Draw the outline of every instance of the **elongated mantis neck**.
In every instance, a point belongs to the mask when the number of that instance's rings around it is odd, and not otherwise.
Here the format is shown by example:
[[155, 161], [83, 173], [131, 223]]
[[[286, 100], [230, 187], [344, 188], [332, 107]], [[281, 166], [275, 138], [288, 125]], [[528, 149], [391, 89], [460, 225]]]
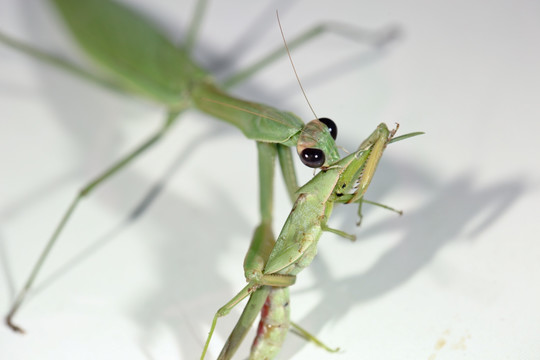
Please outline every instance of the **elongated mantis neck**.
[[207, 82], [197, 85], [192, 91], [192, 98], [195, 106], [200, 110], [208, 114], [219, 118], [233, 125], [241, 130], [248, 138], [265, 142], [276, 142], [288, 146], [292, 146], [296, 145], [297, 137], [304, 124], [300, 118], [290, 112], [282, 111], [270, 106], [241, 99], [233, 96], [220, 89], [214, 84]]

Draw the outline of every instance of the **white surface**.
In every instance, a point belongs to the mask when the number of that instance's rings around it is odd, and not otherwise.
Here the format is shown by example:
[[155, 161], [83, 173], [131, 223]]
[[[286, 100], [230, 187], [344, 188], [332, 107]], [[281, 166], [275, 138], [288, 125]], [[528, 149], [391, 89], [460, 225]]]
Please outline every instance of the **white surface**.
[[[423, 130], [427, 135], [389, 146], [369, 192], [369, 198], [404, 209], [404, 217], [366, 206], [363, 228], [355, 229], [355, 208], [342, 206], [332, 218], [332, 225], [359, 235], [355, 245], [326, 233], [321, 240], [318, 259], [300, 277], [292, 292], [292, 318], [330, 344], [344, 349], [341, 354], [329, 354], [290, 335], [280, 359], [540, 359], [540, 256], [538, 136], [540, 128], [540, 3], [532, 1], [377, 1], [267, 3], [244, 1], [211, 2], [201, 38], [200, 57], [211, 67], [218, 56], [228, 55], [234, 69], [281, 43], [273, 11], [278, 7], [287, 38], [326, 18], [372, 28], [399, 23], [405, 35], [381, 57], [375, 57], [363, 46], [329, 35], [292, 54], [312, 104], [320, 115], [332, 117], [339, 125], [339, 143], [351, 150], [381, 122], [401, 124], [400, 133]], [[15, 319], [29, 332], [23, 337], [0, 326], [0, 359], [197, 359], [215, 310], [243, 286], [241, 263], [253, 228], [258, 220], [255, 148], [238, 131], [191, 111], [166, 140], [82, 203], [46, 266], [34, 292]], [[78, 188], [159, 126], [161, 111], [150, 103], [112, 94], [44, 66], [0, 46], [0, 308], [5, 314], [53, 227]], [[80, 59], [54, 15], [41, 1], [3, 0], [0, 5], [0, 29], [56, 53]], [[238, 95], [294, 111], [306, 120], [312, 119], [285, 58], [236, 90]], [[179, 38], [193, 4], [166, 0], [145, 3], [141, 6]], [[122, 221], [175, 161], [179, 165], [159, 197], [139, 220], [126, 226]], [[239, 314], [239, 309], [220, 322], [210, 350], [214, 357]], [[278, 181], [276, 204], [276, 233], [291, 207]], [[252, 45], [248, 52], [238, 51], [237, 39]], [[304, 182], [312, 171], [298, 167]]]

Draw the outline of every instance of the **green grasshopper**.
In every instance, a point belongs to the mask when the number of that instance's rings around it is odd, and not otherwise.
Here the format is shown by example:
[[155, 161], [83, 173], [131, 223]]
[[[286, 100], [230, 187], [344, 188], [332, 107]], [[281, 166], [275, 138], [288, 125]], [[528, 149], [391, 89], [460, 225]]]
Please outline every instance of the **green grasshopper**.
[[[258, 313], [262, 310], [261, 321], [251, 352], [250, 359], [273, 359], [279, 351], [291, 324], [289, 318], [289, 296], [288, 287], [295, 283], [296, 275], [309, 265], [316, 255], [318, 240], [324, 231], [331, 232], [352, 240], [354, 236], [339, 230], [328, 227], [327, 222], [331, 214], [335, 203], [356, 203], [361, 202], [374, 174], [386, 144], [421, 134], [417, 132], [393, 138], [397, 129], [390, 131], [383, 122], [367, 139], [362, 142], [357, 151], [325, 167], [310, 181], [296, 192], [297, 198], [276, 242], [268, 229], [260, 229], [256, 232], [244, 263], [247, 285], [225, 305], [219, 309], [214, 317], [201, 359], [205, 357], [218, 318], [226, 315], [241, 301], [251, 295], [250, 299], [236, 326], [227, 341], [218, 359], [230, 359], [233, 355]], [[319, 341], [296, 325], [292, 325], [302, 336], [321, 345]]]
[[[306, 124], [294, 114], [265, 105], [236, 98], [225, 91], [229, 88], [241, 82], [284, 54], [283, 48], [272, 52], [245, 70], [218, 84], [209, 72], [200, 67], [191, 57], [206, 4], [206, 0], [199, 0], [183, 46], [179, 47], [174, 44], [148, 21], [134, 11], [112, 0], [73, 1], [69, 0], [50, 0], [64, 20], [73, 37], [88, 56], [92, 60], [103, 69], [102, 73], [96, 74], [59, 57], [42, 51], [0, 32], [1, 43], [80, 77], [117, 92], [143, 97], [163, 105], [167, 113], [162, 126], [144, 142], [85, 185], [74, 198], [55, 229], [8, 313], [6, 322], [14, 331], [24, 331], [12, 321], [50, 252], [81, 200], [108, 179], [161, 139], [172, 127], [186, 109], [195, 108], [237, 127], [249, 139], [256, 140], [259, 157], [261, 226], [269, 227], [272, 220], [272, 210], [274, 163], [277, 157], [291, 200], [298, 186], [290, 148], [296, 147], [301, 160], [305, 165], [315, 168], [326, 167], [340, 158], [334, 141], [336, 128], [331, 120], [323, 118], [314, 120]], [[333, 24], [323, 24], [307, 31], [289, 43], [291, 48], [297, 47], [325, 32], [332, 31], [377, 45], [389, 39], [388, 32], [371, 34], [344, 26]]]

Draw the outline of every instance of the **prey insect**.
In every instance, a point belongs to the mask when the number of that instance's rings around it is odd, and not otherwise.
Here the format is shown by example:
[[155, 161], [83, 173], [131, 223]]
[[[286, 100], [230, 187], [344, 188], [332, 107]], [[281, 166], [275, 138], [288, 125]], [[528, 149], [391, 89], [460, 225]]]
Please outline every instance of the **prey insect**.
[[297, 325], [292, 325], [289, 319], [289, 294], [288, 287], [295, 283], [296, 275], [309, 265], [317, 254], [317, 242], [324, 231], [331, 232], [352, 240], [354, 236], [339, 230], [328, 227], [327, 222], [336, 203], [357, 203], [361, 202], [374, 174], [379, 161], [387, 144], [393, 142], [421, 134], [412, 133], [393, 138], [397, 128], [391, 131], [383, 123], [364, 141], [355, 152], [322, 168], [316, 176], [297, 191], [297, 198], [289, 215], [276, 241], [270, 231], [260, 230], [254, 237], [244, 263], [247, 285], [215, 314], [201, 357], [204, 359], [218, 319], [226, 315], [241, 301], [250, 295], [250, 298], [236, 326], [233, 330], [221, 352], [218, 359], [231, 359], [257, 315], [262, 310], [261, 319], [255, 340], [251, 349], [250, 360], [273, 359], [279, 351], [291, 325], [306, 338], [320, 345], [323, 344]]
[[[306, 165], [314, 168], [327, 166], [339, 159], [332, 131], [335, 127], [331, 121], [326, 119], [316, 119], [306, 124], [296, 115], [273, 107], [236, 98], [228, 93], [227, 89], [241, 82], [285, 54], [284, 48], [273, 51], [251, 66], [218, 84], [211, 74], [194, 61], [192, 55], [200, 25], [202, 21], [206, 0], [199, 0], [183, 46], [176, 46], [158, 29], [141, 15], [118, 2], [110, 0], [76, 1], [66, 0], [50, 0], [64, 21], [72, 36], [90, 59], [103, 69], [100, 73], [91, 72], [56, 55], [48, 53], [21, 42], [6, 34], [0, 32], [0, 42], [32, 57], [110, 90], [131, 95], [144, 97], [163, 105], [167, 114], [161, 127], [138, 146], [82, 187], [66, 210], [17, 296], [6, 318], [7, 325], [19, 333], [24, 331], [12, 321], [56, 242], [81, 201], [109, 178], [124, 168], [167, 134], [186, 109], [194, 108], [237, 127], [247, 138], [256, 141], [259, 159], [261, 218], [261, 227], [269, 227], [272, 221], [271, 204], [273, 197], [274, 161], [278, 159], [291, 200], [298, 187], [290, 148], [296, 147], [301, 160]], [[377, 48], [392, 38], [392, 31], [367, 32], [340, 24], [322, 24], [305, 32], [289, 43], [291, 48], [300, 46], [326, 32], [333, 32], [365, 42]]]

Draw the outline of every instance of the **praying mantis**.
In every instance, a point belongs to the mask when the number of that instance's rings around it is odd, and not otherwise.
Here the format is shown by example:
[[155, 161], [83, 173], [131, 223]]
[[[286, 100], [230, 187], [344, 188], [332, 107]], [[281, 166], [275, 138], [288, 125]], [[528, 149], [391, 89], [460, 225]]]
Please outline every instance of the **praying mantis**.
[[[258, 229], [271, 227], [274, 171], [274, 161], [279, 160], [284, 180], [291, 199], [298, 187], [290, 147], [296, 147], [302, 161], [307, 166], [316, 168], [325, 167], [339, 159], [332, 131], [333, 123], [325, 119], [316, 119], [306, 124], [295, 115], [266, 105], [238, 99], [225, 91], [231, 87], [241, 82], [286, 53], [283, 48], [272, 52], [251, 66], [218, 84], [208, 72], [195, 63], [191, 55], [194, 48], [207, 0], [198, 0], [183, 46], [179, 47], [174, 44], [148, 21], [136, 12], [112, 0], [100, 0], [77, 2], [66, 0], [50, 0], [62, 17], [73, 37], [91, 60], [101, 67], [102, 72], [95, 73], [65, 60], [61, 57], [38, 49], [21, 42], [13, 37], [0, 32], [0, 43], [110, 90], [124, 94], [143, 97], [160, 104], [166, 109], [167, 114], [161, 127], [138, 146], [82, 187], [62, 217], [14, 302], [6, 318], [7, 325], [15, 331], [23, 332], [22, 328], [13, 322], [13, 318], [22, 304], [49, 254], [81, 200], [163, 138], [177, 122], [180, 115], [190, 108], [195, 108], [232, 125], [242, 131], [246, 138], [256, 141], [259, 161], [260, 208], [261, 222]], [[389, 39], [389, 32], [368, 33], [350, 27], [331, 24], [325, 24], [309, 30], [289, 42], [291, 48], [298, 47], [325, 32], [331, 31], [377, 45]]]
[[[250, 299], [236, 326], [227, 341], [219, 357], [220, 360], [231, 359], [258, 313], [261, 312], [261, 319], [256, 337], [251, 350], [250, 360], [273, 359], [279, 351], [291, 324], [289, 317], [289, 296], [288, 287], [294, 284], [297, 274], [310, 265], [317, 252], [317, 242], [324, 231], [335, 233], [353, 241], [355, 237], [340, 230], [329, 228], [327, 224], [335, 203], [360, 203], [372, 179], [379, 161], [387, 144], [392, 141], [397, 141], [421, 134], [417, 132], [393, 138], [397, 128], [390, 131], [383, 122], [367, 139], [362, 142], [357, 151], [325, 167], [310, 181], [297, 191], [297, 198], [276, 242], [269, 230], [256, 232], [244, 263], [247, 285], [225, 305], [219, 309], [214, 317], [201, 357], [204, 360], [218, 318], [226, 315], [241, 301], [251, 295]], [[311, 335], [297, 325], [292, 325], [302, 336], [332, 351]]]

